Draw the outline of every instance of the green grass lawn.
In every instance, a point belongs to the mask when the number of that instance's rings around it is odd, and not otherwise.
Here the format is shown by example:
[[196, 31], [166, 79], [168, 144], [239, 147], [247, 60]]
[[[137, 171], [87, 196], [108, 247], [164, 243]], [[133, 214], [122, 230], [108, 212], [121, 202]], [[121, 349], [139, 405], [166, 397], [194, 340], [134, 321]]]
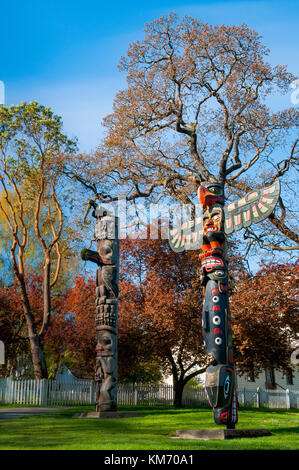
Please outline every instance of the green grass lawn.
[[225, 441], [217, 440], [204, 441], [179, 439], [170, 439], [171, 434], [178, 429], [204, 429], [215, 428], [211, 410], [207, 408], [195, 409], [150, 408], [132, 407], [119, 407], [119, 411], [138, 411], [143, 417], [112, 419], [81, 419], [74, 417], [75, 413], [93, 411], [93, 407], [78, 407], [45, 415], [24, 417], [16, 419], [0, 421], [0, 450], [7, 450], [102, 450], [273, 450], [299, 450], [299, 410], [240, 409], [238, 428], [266, 428], [273, 432], [272, 436], [257, 438], [245, 438]]

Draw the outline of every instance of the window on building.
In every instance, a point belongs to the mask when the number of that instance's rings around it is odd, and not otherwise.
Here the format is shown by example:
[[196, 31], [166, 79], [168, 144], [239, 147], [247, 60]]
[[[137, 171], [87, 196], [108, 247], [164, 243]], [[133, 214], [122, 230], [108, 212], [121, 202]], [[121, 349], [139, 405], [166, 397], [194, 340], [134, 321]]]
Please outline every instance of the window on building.
[[266, 389], [274, 389], [276, 388], [275, 375], [274, 370], [272, 369], [267, 369], [265, 372], [265, 385]]
[[293, 377], [293, 370], [291, 369], [287, 369], [286, 372], [285, 376], [286, 378], [286, 385], [292, 385], [294, 384], [293, 379], [294, 375]]
[[248, 375], [247, 377], [247, 381], [250, 382], [255, 382], [255, 378], [254, 369], [252, 369]]

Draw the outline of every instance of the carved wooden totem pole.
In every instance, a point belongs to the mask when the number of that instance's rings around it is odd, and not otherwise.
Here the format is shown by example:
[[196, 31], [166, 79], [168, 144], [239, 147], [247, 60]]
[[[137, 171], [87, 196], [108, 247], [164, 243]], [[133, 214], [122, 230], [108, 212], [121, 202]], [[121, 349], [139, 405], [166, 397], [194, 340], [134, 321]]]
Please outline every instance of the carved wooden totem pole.
[[226, 236], [252, 224], [262, 221], [272, 213], [278, 200], [280, 191], [279, 180], [267, 188], [250, 192], [245, 197], [233, 203], [224, 206], [224, 186], [219, 183], [208, 183], [198, 188], [198, 197], [203, 210], [203, 215], [170, 231], [170, 246], [175, 251], [200, 249], [201, 271], [201, 282], [204, 299], [202, 317], [202, 324], [204, 341], [207, 357], [206, 381], [205, 386], [208, 398], [214, 413], [215, 424], [225, 425], [229, 428], [234, 428], [238, 418], [238, 409], [236, 376], [233, 355], [231, 320], [229, 310], [228, 285], [228, 262], [226, 254]]
[[110, 214], [107, 210], [91, 201], [89, 205], [94, 208], [92, 215], [96, 218], [95, 237], [97, 241], [97, 251], [85, 249], [81, 252], [82, 259], [94, 262], [98, 265], [96, 284], [96, 371], [95, 375], [96, 387], [96, 412], [117, 411], [117, 342], [118, 320], [118, 292], [119, 270], [119, 251], [118, 218]]

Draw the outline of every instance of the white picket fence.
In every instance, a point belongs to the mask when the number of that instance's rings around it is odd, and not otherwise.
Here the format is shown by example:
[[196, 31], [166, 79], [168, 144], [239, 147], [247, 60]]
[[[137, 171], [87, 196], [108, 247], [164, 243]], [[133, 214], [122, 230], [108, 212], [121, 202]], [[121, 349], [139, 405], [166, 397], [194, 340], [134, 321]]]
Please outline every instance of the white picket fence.
[[[69, 406], [80, 405], [94, 405], [95, 399], [95, 384], [93, 380], [85, 380], [65, 383], [60, 381], [41, 379], [43, 380], [14, 380], [11, 378], [0, 379], [0, 404], [21, 404], [50, 406], [57, 405]], [[153, 406], [169, 406], [173, 405], [173, 387], [169, 385], [147, 385], [143, 384], [134, 386], [130, 385], [119, 384], [118, 389], [118, 405]], [[277, 408], [295, 408], [299, 409], [299, 391], [278, 390], [264, 390], [260, 388], [256, 390], [239, 389], [238, 394], [239, 402], [241, 406], [247, 406]], [[194, 386], [190, 387], [186, 386], [184, 390], [183, 399], [183, 406], [188, 407], [208, 406], [208, 401], [204, 389]]]
[[284, 390], [265, 390], [259, 387], [255, 390], [250, 390], [243, 388], [238, 390], [238, 399], [241, 406], [245, 406], [264, 407], [273, 408], [288, 409], [292, 408], [299, 409], [299, 390], [293, 391], [288, 389]]
[[78, 381], [73, 383], [71, 382], [64, 383], [59, 381], [42, 379], [40, 380], [14, 380], [10, 378], [0, 379], [0, 403], [11, 404], [19, 404], [46, 405], [50, 406], [55, 405], [86, 405], [94, 403], [95, 391], [95, 386], [94, 381], [90, 380]]
[[[173, 405], [174, 395], [173, 387], [170, 385], [159, 384], [161, 385], [150, 385], [142, 384], [133, 386], [129, 384], [128, 385], [120, 384], [118, 387], [118, 403], [121, 405], [164, 406], [169, 406]], [[200, 388], [196, 387], [185, 387], [183, 395], [183, 406], [189, 407], [196, 406], [203, 406], [208, 405], [208, 402], [204, 388]]]

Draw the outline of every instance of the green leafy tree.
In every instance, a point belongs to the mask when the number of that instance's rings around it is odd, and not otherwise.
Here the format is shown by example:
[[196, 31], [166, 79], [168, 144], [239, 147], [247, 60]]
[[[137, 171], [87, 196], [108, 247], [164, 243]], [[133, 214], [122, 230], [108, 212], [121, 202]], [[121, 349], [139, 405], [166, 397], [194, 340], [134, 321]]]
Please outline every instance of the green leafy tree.
[[[49, 325], [51, 313], [51, 290], [57, 282], [61, 269], [62, 258], [61, 243], [64, 220], [63, 208], [64, 186], [60, 184], [65, 155], [75, 150], [75, 142], [68, 139], [63, 132], [61, 118], [55, 115], [52, 110], [34, 102], [10, 107], [0, 106], [0, 187], [2, 196], [0, 202], [0, 211], [5, 228], [9, 234], [11, 267], [19, 290], [20, 299], [27, 327], [35, 376], [39, 378], [48, 377], [42, 342]], [[31, 306], [26, 283], [26, 255], [33, 246], [39, 247], [36, 251], [42, 253], [42, 272], [43, 282], [42, 297], [43, 313], [40, 325], [36, 320]]]

